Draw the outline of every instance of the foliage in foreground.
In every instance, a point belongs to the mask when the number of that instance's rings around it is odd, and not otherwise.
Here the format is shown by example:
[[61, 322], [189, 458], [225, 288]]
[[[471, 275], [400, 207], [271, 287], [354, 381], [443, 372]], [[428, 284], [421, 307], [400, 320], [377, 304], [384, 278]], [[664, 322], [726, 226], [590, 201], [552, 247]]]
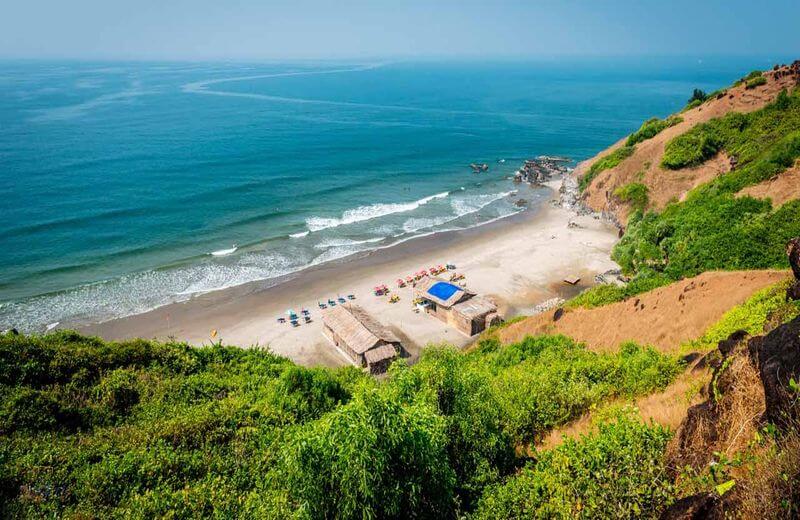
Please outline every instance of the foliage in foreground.
[[64, 331], [46, 336], [0, 336], [0, 488], [2, 517], [86, 516], [147, 518], [163, 516], [329, 517], [333, 518], [452, 517], [472, 511], [486, 487], [499, 484], [528, 460], [520, 450], [550, 429], [584, 413], [592, 405], [610, 397], [636, 396], [666, 386], [680, 370], [679, 362], [649, 349], [627, 344], [616, 354], [596, 354], [562, 336], [529, 338], [507, 347], [488, 340], [468, 355], [447, 347], [428, 349], [414, 367], [397, 362], [386, 381], [378, 382], [354, 369], [305, 369], [263, 350], [216, 346], [201, 348], [144, 341], [109, 343]]
[[475, 517], [481, 519], [510, 518], [656, 518], [672, 498], [672, 487], [664, 463], [664, 451], [671, 434], [660, 426], [643, 424], [637, 420], [622, 414], [617, 420], [600, 425], [598, 433], [582, 436], [579, 440], [567, 439], [561, 446], [540, 455], [537, 460], [505, 483], [491, 488], [480, 501]]

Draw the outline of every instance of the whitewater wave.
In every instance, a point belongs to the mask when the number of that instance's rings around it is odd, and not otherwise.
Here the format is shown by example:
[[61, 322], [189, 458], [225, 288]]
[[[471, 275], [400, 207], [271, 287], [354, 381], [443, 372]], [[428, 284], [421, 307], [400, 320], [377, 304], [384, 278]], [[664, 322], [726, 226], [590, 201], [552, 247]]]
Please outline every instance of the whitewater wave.
[[214, 251], [209, 254], [217, 257], [222, 256], [226, 256], [232, 254], [237, 251], [238, 247], [234, 245], [231, 248]]
[[506, 198], [518, 192], [515, 190], [491, 194], [481, 194], [462, 198], [458, 198], [451, 200], [451, 206], [458, 217], [464, 216], [468, 214], [474, 213], [494, 202]]
[[318, 249], [328, 249], [334, 247], [347, 247], [379, 242], [383, 241], [386, 237], [377, 237], [375, 238], [360, 240], [355, 240], [343, 238], [344, 239], [336, 239], [324, 240], [313, 247]]
[[515, 190], [498, 193], [476, 195], [463, 198], [455, 198], [451, 200], [451, 204], [454, 214], [428, 218], [409, 218], [403, 225], [403, 234], [409, 234], [443, 225], [470, 214], [476, 213], [490, 204], [514, 194], [517, 190]]
[[363, 206], [345, 211], [340, 218], [311, 217], [306, 220], [306, 225], [311, 232], [315, 232], [327, 229], [369, 220], [393, 214], [412, 211], [434, 200], [446, 198], [450, 192], [443, 192], [408, 203], [380, 203], [367, 206]]
[[294, 233], [289, 235], [290, 238], [301, 238], [306, 236], [311, 232], [308, 230], [296, 233]]

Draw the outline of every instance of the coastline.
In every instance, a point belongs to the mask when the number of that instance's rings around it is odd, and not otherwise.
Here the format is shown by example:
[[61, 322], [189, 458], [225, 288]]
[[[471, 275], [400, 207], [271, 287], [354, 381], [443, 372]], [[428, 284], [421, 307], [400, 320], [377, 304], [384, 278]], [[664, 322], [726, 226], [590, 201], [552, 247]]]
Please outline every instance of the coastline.
[[[381, 322], [399, 334], [412, 358], [427, 344], [445, 342], [463, 347], [472, 340], [430, 316], [415, 314], [411, 308], [411, 287], [396, 289], [395, 279], [429, 266], [451, 262], [465, 275], [468, 288], [493, 298], [506, 318], [533, 312], [535, 305], [557, 296], [567, 297], [592, 284], [594, 275], [615, 267], [608, 255], [617, 239], [616, 227], [592, 215], [583, 215], [553, 203], [558, 200], [559, 178], [544, 185], [554, 193], [551, 202], [475, 228], [439, 233], [412, 239], [388, 248], [315, 266], [276, 281], [256, 282], [199, 295], [187, 301], [166, 305], [144, 313], [79, 327], [80, 332], [112, 340], [138, 337], [179, 340], [200, 346], [215, 341], [242, 346], [264, 346], [301, 364], [335, 366], [348, 363], [322, 336], [322, 326], [317, 302], [353, 293], [357, 302]], [[276, 322], [290, 308], [298, 311], [304, 307], [311, 311], [313, 322], [296, 328]], [[387, 297], [374, 297], [371, 289], [383, 282], [402, 298], [399, 303], [390, 304]], [[561, 282], [567, 276], [578, 276], [583, 280], [575, 287]], [[568, 227], [570, 220], [578, 225]]]

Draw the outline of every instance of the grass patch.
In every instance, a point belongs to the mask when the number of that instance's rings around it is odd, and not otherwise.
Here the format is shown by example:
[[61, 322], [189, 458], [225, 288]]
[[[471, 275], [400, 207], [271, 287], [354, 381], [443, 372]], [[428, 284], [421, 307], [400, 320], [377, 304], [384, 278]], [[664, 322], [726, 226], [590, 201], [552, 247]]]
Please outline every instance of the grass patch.
[[579, 180], [579, 186], [581, 191], [585, 190], [591, 183], [598, 174], [605, 170], [613, 168], [617, 166], [625, 159], [634, 154], [635, 146], [623, 146], [604, 156], [595, 161], [584, 176]]
[[649, 139], [653, 137], [665, 129], [675, 125], [683, 121], [682, 117], [676, 116], [671, 116], [666, 119], [652, 118], [647, 121], [635, 132], [629, 136], [626, 142], [626, 146], [632, 146]]
[[696, 351], [706, 352], [715, 349], [720, 341], [727, 339], [734, 331], [743, 330], [752, 335], [763, 334], [766, 324], [778, 325], [792, 320], [800, 314], [800, 302], [785, 302], [785, 292], [790, 282], [786, 281], [761, 290], [752, 295], [747, 301], [734, 307], [727, 312], [699, 338], [689, 342], [681, 347], [683, 352]]
[[649, 201], [649, 189], [645, 184], [639, 183], [630, 183], [616, 189], [613, 195], [623, 202], [630, 204], [634, 210], [643, 211], [646, 207]]
[[745, 88], [748, 89], [753, 89], [759, 86], [765, 85], [767, 82], [766, 77], [762, 76], [759, 76], [754, 78], [747, 81]]

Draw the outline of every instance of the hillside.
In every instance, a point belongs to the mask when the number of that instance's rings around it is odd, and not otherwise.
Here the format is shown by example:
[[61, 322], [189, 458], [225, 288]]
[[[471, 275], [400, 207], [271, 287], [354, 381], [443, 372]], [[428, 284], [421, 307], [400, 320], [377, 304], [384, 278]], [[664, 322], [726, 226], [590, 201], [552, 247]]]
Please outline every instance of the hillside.
[[[702, 103], [673, 116], [681, 121], [660, 131], [654, 136], [637, 143], [631, 154], [617, 165], [597, 173], [582, 195], [584, 202], [595, 211], [608, 212], [616, 215], [621, 223], [626, 223], [634, 208], [632, 203], [621, 200], [614, 192], [631, 183], [641, 183], [648, 187], [648, 198], [646, 208], [661, 210], [672, 200], [682, 200], [690, 190], [713, 179], [731, 169], [730, 155], [724, 149], [708, 160], [700, 164], [674, 169], [666, 168], [662, 164], [666, 146], [671, 140], [698, 125], [731, 113], [750, 113], [762, 109], [770, 103], [774, 102], [782, 90], [792, 91], [800, 80], [800, 63], [796, 62], [790, 66], [781, 66], [774, 70], [763, 72], [766, 83], [749, 89], [746, 81], [712, 94]], [[611, 147], [579, 165], [574, 173], [579, 177], [585, 177], [598, 160], [624, 148], [629, 138], [625, 137]]]
[[554, 320], [553, 313], [544, 313], [512, 324], [497, 332], [497, 337], [502, 343], [518, 342], [527, 335], [550, 334], [563, 334], [590, 345], [593, 350], [604, 351], [614, 351], [623, 341], [634, 341], [641, 344], [653, 345], [663, 352], [676, 352], [682, 344], [701, 335], [712, 325], [721, 319], [725, 312], [742, 303], [759, 290], [790, 277], [787, 271], [766, 271], [725, 272], [710, 272], [663, 287], [620, 302], [593, 308], [569, 308], [559, 319]]
[[465, 352], [447, 345], [427, 345], [414, 365], [398, 360], [380, 380], [354, 368], [305, 368], [264, 349], [137, 340], [109, 342], [67, 331], [31, 337], [8, 331], [0, 334], [0, 511], [2, 518], [494, 518], [799, 518], [800, 514], [800, 238], [800, 205], [796, 184], [800, 151], [800, 63], [752, 73], [730, 88], [709, 96], [696, 91], [687, 109], [671, 119], [646, 121], [640, 130], [578, 168], [585, 203], [615, 215], [626, 225], [612, 256], [626, 275], [621, 284], [600, 284], [576, 296], [559, 309], [493, 327]]

